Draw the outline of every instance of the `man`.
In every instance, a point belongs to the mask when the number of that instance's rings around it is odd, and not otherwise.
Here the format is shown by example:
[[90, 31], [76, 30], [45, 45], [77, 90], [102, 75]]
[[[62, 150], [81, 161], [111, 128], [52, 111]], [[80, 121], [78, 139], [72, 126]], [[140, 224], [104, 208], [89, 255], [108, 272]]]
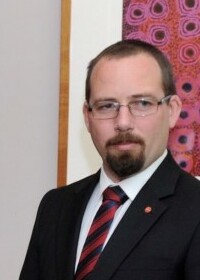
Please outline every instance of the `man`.
[[[179, 116], [181, 108], [181, 101], [177, 95], [169, 62], [159, 50], [149, 44], [136, 40], [119, 42], [107, 48], [94, 59], [89, 64], [86, 82], [86, 99], [83, 110], [86, 126], [103, 161], [102, 168], [97, 173], [69, 186], [51, 191], [43, 198], [38, 213], [24, 265], [21, 273], [20, 280], [110, 280], [200, 280], [200, 182], [180, 169], [174, 161], [166, 148], [170, 129], [174, 127]], [[111, 216], [109, 206], [103, 218], [106, 222], [101, 220], [98, 209], [107, 203], [114, 203], [112, 199], [102, 198], [109, 185], [109, 192], [115, 191], [116, 184], [120, 186], [119, 192], [123, 194], [123, 202], [119, 202]], [[87, 237], [88, 231], [96, 236], [91, 244]], [[101, 237], [97, 236], [96, 230], [101, 233]], [[95, 238], [99, 240], [97, 246]], [[98, 226], [94, 225], [93, 218]]]

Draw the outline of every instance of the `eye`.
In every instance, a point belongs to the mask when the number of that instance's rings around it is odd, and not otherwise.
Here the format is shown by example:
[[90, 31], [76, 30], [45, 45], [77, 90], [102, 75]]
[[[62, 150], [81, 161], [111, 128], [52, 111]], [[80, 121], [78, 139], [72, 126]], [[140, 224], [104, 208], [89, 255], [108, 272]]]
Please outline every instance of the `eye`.
[[94, 105], [95, 110], [100, 111], [111, 111], [116, 109], [116, 106], [117, 104], [113, 102], [99, 102], [95, 104]]
[[138, 99], [140, 100], [136, 100], [130, 104], [131, 108], [132, 108], [140, 110], [145, 110], [150, 108], [154, 106], [155, 105], [153, 101], [152, 100], [144, 99]]
[[153, 105], [153, 102], [148, 100], [140, 100], [139, 103], [140, 106], [144, 107], [148, 107]]

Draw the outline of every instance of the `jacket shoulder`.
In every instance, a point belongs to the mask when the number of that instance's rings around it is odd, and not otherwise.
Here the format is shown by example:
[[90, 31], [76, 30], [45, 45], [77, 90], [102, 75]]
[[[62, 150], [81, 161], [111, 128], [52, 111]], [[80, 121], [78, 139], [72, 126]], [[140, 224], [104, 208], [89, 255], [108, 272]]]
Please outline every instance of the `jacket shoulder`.
[[66, 185], [56, 188], [50, 190], [44, 195], [42, 199], [41, 204], [45, 203], [46, 201], [50, 202], [52, 199], [52, 201], [59, 200], [63, 198], [69, 197], [76, 193], [81, 191], [85, 189], [85, 188], [89, 188], [91, 186], [93, 187], [99, 181], [100, 171], [99, 171], [96, 173], [81, 179], [68, 185]]

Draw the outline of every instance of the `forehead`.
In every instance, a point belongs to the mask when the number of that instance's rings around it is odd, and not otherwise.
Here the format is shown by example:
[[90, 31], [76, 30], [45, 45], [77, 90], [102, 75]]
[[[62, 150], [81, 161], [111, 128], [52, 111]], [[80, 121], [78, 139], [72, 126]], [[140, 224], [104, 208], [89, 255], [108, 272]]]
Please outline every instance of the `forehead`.
[[127, 56], [128, 57], [105, 57], [101, 59], [95, 66], [92, 73], [90, 81], [91, 91], [91, 96], [99, 98], [112, 93], [113, 95], [124, 94], [130, 95], [143, 93], [147, 92], [148, 94], [152, 92], [161, 91], [162, 89], [162, 73], [160, 67], [155, 58], [150, 55], [146, 53], [139, 53], [139, 54]]
[[138, 63], [144, 65], [142, 64], [148, 65], [153, 68], [155, 67], [161, 71], [160, 67], [156, 59], [149, 53], [144, 52], [140, 52], [138, 53], [129, 54], [122, 56], [116, 56], [118, 55], [112, 56], [105, 56], [100, 59], [93, 68], [92, 75], [94, 75], [94, 73], [104, 68], [112, 67], [113, 65], [117, 66], [116, 65], [130, 64], [128, 65], [134, 67], [134, 64], [136, 67]]

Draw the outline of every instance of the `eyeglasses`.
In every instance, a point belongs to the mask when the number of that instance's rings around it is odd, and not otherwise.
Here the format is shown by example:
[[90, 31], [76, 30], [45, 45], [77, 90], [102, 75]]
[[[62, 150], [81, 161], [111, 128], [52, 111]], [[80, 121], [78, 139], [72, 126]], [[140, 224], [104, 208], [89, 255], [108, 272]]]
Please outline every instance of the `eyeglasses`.
[[92, 112], [93, 117], [96, 119], [112, 119], [117, 117], [120, 109], [120, 107], [128, 107], [128, 108], [130, 112], [133, 116], [144, 117], [156, 113], [158, 109], [158, 106], [163, 104], [168, 101], [169, 101], [172, 95], [164, 96], [159, 102], [156, 98], [152, 97], [139, 97], [134, 98], [131, 102], [126, 105], [120, 104], [119, 102], [106, 100], [102, 101], [98, 101], [91, 105], [88, 105], [88, 110]]

